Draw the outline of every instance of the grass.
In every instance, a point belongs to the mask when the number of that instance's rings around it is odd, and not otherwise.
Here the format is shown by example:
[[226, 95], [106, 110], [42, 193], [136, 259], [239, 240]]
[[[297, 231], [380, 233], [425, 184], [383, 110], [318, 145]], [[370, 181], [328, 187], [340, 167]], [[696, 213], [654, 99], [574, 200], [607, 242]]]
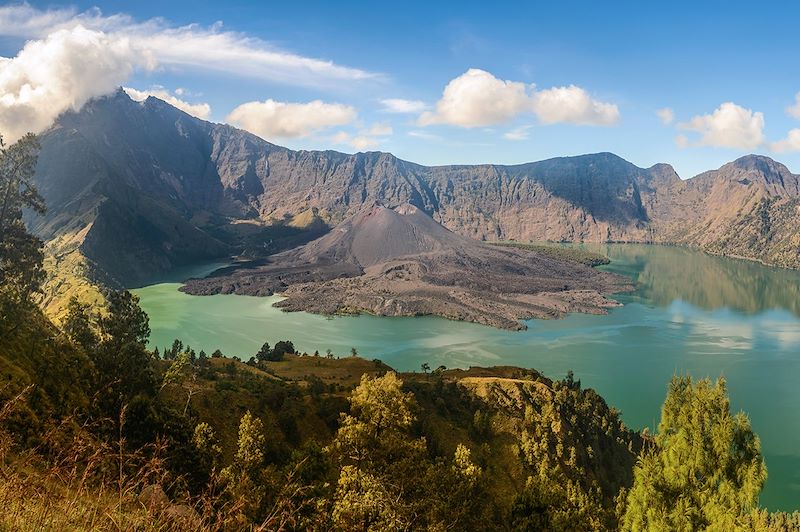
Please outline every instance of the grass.
[[273, 374], [283, 379], [293, 381], [306, 381], [311, 375], [327, 384], [338, 384], [349, 388], [358, 385], [363, 374], [376, 375], [391, 370], [391, 368], [379, 361], [369, 361], [359, 357], [350, 356], [343, 358], [328, 358], [324, 355], [312, 356], [285, 355], [283, 361], [277, 362], [266, 362], [265, 367]]
[[489, 242], [489, 244], [504, 247], [510, 247], [532, 251], [550, 256], [556, 259], [580, 263], [592, 267], [608, 264], [611, 262], [609, 258], [602, 254], [588, 251], [579, 247], [561, 245], [556, 243], [527, 243], [512, 241], [501, 241], [497, 242]]

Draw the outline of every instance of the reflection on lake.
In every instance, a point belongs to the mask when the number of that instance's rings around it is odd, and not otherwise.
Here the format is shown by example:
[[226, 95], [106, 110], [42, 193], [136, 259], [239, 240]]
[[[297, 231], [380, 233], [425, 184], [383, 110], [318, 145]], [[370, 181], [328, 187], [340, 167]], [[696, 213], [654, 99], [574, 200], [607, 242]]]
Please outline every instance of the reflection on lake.
[[326, 317], [301, 313], [284, 313], [270, 306], [277, 299], [229, 295], [191, 296], [178, 292], [176, 283], [158, 284], [136, 290], [151, 321], [152, 345], [167, 346], [175, 337], [208, 353], [219, 347], [224, 353], [249, 358], [265, 340], [292, 339], [301, 350], [347, 354], [354, 345], [365, 358], [379, 358], [400, 370], [416, 370], [422, 362], [450, 367], [501, 364], [533, 367], [557, 378], [572, 369], [585, 385], [594, 387], [613, 405], [621, 409], [626, 423], [635, 428], [656, 424], [669, 378], [675, 373], [688, 373], [696, 377], [725, 375], [734, 409], [745, 409], [761, 439], [770, 475], [761, 501], [772, 509], [800, 509], [800, 415], [800, 390], [795, 377], [800, 375], [800, 273], [769, 268], [754, 263], [720, 258], [680, 248], [636, 245], [586, 246], [606, 254], [614, 261], [606, 269], [633, 277], [639, 284], [637, 291], [617, 297], [625, 305], [606, 316], [572, 315], [563, 320], [528, 322], [528, 331], [513, 332], [435, 318]]

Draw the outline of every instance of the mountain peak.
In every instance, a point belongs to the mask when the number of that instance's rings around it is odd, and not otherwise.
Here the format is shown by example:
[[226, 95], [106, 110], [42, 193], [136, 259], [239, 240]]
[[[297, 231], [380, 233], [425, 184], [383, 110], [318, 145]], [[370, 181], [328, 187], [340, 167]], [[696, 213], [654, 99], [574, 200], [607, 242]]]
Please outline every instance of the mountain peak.
[[739, 176], [742, 172], [746, 172], [750, 176], [763, 178], [770, 182], [772, 178], [780, 178], [793, 177], [793, 175], [786, 166], [767, 156], [754, 154], [750, 154], [741, 157], [731, 162], [724, 165], [719, 169], [718, 173], [730, 173]]

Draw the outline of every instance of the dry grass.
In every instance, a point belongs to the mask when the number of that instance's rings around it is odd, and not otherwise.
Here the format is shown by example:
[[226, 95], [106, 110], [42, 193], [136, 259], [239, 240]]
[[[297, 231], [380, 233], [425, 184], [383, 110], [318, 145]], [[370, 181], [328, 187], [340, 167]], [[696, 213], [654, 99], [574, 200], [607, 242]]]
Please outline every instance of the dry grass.
[[[49, 428], [36, 448], [15, 454], [13, 435], [3, 428], [3, 424], [23, 403], [33, 387], [28, 387], [0, 407], [0, 531], [114, 531], [127, 530], [168, 532], [187, 529], [187, 519], [174, 518], [167, 514], [150, 511], [137, 499], [144, 486], [164, 484], [167, 480], [160, 456], [164, 449], [158, 444], [145, 452], [128, 453], [125, 449], [125, 440], [121, 436], [111, 446], [91, 437], [88, 424], [78, 425], [74, 419], [67, 419]], [[208, 529], [198, 515], [190, 529]], [[124, 426], [124, 409], [120, 417], [120, 426]]]
[[382, 363], [368, 360], [354, 356], [349, 356], [342, 358], [327, 358], [324, 353], [318, 356], [285, 355], [284, 360], [277, 362], [266, 362], [265, 367], [273, 374], [283, 379], [291, 381], [306, 381], [311, 376], [318, 378], [327, 384], [336, 384], [348, 387], [358, 385], [363, 374], [368, 374], [372, 376], [384, 373], [392, 368]]

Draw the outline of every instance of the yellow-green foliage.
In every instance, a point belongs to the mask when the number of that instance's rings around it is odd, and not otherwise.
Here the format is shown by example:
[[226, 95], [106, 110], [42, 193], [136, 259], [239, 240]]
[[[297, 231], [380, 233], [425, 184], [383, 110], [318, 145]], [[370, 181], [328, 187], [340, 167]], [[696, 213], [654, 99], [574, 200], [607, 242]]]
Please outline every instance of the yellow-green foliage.
[[745, 518], [757, 505], [759, 495], [767, 476], [758, 438], [752, 431], [748, 418], [742, 413], [731, 416], [725, 381], [720, 379], [714, 384], [706, 378], [693, 384], [691, 377], [674, 377], [670, 384], [653, 448], [643, 454], [634, 471], [634, 484], [628, 496], [623, 522], [625, 530], [710, 530], [727, 531], [745, 527]]
[[55, 242], [50, 242], [45, 249], [44, 267], [46, 272], [46, 277], [37, 301], [47, 316], [57, 324], [61, 324], [66, 315], [68, 303], [73, 296], [82, 303], [87, 304], [95, 311], [103, 309], [105, 305], [105, 298], [98, 283], [92, 282], [91, 268], [87, 259], [77, 248], [67, 252], [60, 250]]

